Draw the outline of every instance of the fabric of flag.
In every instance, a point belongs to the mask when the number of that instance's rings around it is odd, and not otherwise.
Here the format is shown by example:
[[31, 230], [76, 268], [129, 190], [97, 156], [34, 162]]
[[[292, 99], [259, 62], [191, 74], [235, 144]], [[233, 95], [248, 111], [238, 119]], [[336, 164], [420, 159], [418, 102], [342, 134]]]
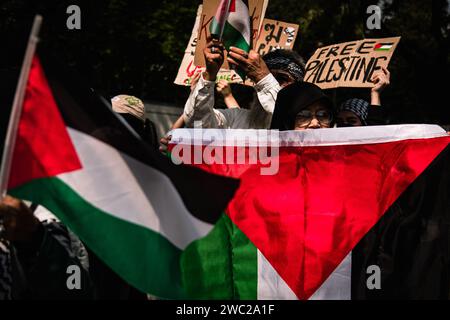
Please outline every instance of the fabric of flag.
[[12, 166], [8, 187], [9, 193], [18, 198], [31, 201], [47, 208], [79, 236], [88, 247], [126, 281], [140, 290], [160, 297], [178, 299], [186, 296], [182, 282], [181, 253], [192, 242], [207, 235], [221, 216], [238, 185], [237, 180], [212, 175], [196, 168], [174, 165], [166, 156], [152, 150], [126, 127], [120, 118], [91, 91], [80, 86], [81, 81], [60, 67], [44, 63], [44, 69], [39, 59], [34, 57], [28, 81], [14, 149]]
[[247, 52], [250, 50], [251, 33], [249, 11], [247, 1], [241, 0], [221, 0], [215, 16], [210, 25], [210, 31], [212, 35], [222, 35], [222, 39], [227, 50], [231, 46], [239, 48]]
[[[189, 296], [204, 299], [413, 299], [448, 299], [450, 279], [449, 241], [450, 237], [450, 138], [439, 126], [425, 125], [389, 126], [328, 129], [281, 132], [276, 140], [261, 142], [258, 130], [204, 130], [204, 136], [211, 140], [201, 140], [202, 133], [187, 129], [176, 130], [172, 135], [171, 157], [182, 160], [203, 152], [204, 163], [196, 165], [209, 172], [241, 179], [240, 187], [227, 209], [227, 216], [220, 220], [210, 234], [190, 245], [185, 251], [182, 258], [184, 281]], [[259, 147], [276, 142], [279, 146], [279, 169], [276, 175], [261, 175], [260, 169], [269, 166], [267, 160], [252, 164], [249, 156]], [[367, 286], [369, 266], [378, 266], [381, 271], [381, 289], [374, 289]], [[227, 164], [227, 156], [235, 157], [242, 151], [246, 161], [240, 164]]]

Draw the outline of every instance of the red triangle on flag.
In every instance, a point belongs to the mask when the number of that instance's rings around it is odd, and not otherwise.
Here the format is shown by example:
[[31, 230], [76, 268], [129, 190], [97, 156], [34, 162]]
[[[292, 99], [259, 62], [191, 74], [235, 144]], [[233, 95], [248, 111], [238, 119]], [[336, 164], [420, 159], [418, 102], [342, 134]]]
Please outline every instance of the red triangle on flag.
[[202, 168], [214, 173], [240, 178], [241, 182], [240, 187], [227, 210], [228, 215], [262, 253], [293, 291], [299, 299], [309, 299], [362, 238], [376, 223], [394, 202], [450, 142], [447, 138], [428, 139], [408, 140], [376, 144], [309, 147], [291, 147], [281, 148], [279, 170], [276, 175], [268, 176], [260, 175], [260, 165], [201, 165]]
[[230, 12], [236, 12], [236, 0], [231, 0], [229, 11]]
[[12, 167], [8, 186], [8, 190], [34, 179], [50, 177], [63, 173], [81, 169], [82, 166], [68, 132], [50, 88], [39, 60], [35, 55], [33, 59], [30, 71], [21, 115], [17, 134], [17, 138], [13, 153]]

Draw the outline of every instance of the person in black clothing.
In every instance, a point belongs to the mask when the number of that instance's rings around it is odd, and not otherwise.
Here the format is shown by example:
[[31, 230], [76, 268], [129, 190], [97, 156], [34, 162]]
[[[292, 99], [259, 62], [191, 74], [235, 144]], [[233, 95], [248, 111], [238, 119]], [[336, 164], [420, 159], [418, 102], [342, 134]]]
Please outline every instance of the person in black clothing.
[[[87, 256], [83, 253], [84, 248], [79, 240], [69, 230], [44, 208], [34, 205], [28, 206], [20, 200], [6, 195], [0, 202], [0, 300], [45, 299], [94, 299], [94, 287], [87, 266]], [[70, 268], [79, 270], [77, 287], [69, 287]]]
[[330, 128], [334, 126], [333, 105], [331, 101], [323, 91], [317, 86], [311, 83], [303, 82], [297, 82], [284, 88], [279, 92], [271, 124], [271, 129], [277, 129], [281, 131], [292, 130], [302, 130], [311, 129]]
[[346, 127], [367, 126], [368, 114], [371, 107], [368, 102], [362, 99], [353, 98], [345, 101], [339, 108], [337, 116], [337, 127]]
[[381, 104], [381, 100], [380, 96], [382, 91], [390, 84], [390, 73], [386, 68], [382, 68], [382, 70], [375, 72], [371, 80], [375, 84], [371, 89], [371, 104], [364, 100], [355, 98], [347, 100], [338, 108], [336, 120], [337, 127], [348, 127], [374, 125], [383, 125], [387, 124], [387, 113], [385, 108]]

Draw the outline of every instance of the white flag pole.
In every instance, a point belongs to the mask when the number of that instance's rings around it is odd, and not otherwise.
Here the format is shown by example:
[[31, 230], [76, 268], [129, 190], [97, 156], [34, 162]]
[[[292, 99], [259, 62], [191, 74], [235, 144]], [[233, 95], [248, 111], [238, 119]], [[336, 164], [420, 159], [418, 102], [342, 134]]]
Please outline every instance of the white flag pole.
[[223, 39], [223, 35], [225, 27], [225, 25], [227, 22], [229, 16], [229, 12], [231, 5], [231, 0], [228, 0], [226, 4], [226, 12], [224, 16], [224, 21], [221, 21], [220, 29], [219, 40], [220, 41], [224, 40]]
[[21, 70], [19, 79], [14, 98], [13, 105], [10, 116], [8, 128], [4, 146], [0, 171], [0, 199], [3, 199], [6, 194], [7, 190], [11, 167], [13, 154], [19, 121], [21, 115], [24, 99], [28, 79], [33, 57], [34, 56], [38, 40], [39, 31], [42, 23], [42, 16], [36, 14], [34, 20]]

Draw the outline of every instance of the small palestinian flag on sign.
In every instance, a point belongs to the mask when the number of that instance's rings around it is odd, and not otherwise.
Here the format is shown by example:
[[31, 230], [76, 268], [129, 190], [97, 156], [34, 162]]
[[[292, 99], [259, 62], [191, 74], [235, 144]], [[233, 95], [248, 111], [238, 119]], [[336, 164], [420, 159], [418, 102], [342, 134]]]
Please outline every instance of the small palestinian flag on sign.
[[393, 45], [393, 43], [377, 43], [374, 47], [374, 51], [388, 51], [392, 49]]

